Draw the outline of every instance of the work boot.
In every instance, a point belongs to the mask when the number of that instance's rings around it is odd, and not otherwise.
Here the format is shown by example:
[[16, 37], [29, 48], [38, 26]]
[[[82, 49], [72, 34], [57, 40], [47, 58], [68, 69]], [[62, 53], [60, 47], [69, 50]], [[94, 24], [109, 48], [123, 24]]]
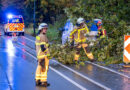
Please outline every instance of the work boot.
[[42, 82], [41, 85], [41, 86], [46, 87], [50, 86], [50, 84], [46, 82]]
[[40, 80], [37, 80], [36, 82], [36, 86], [39, 86], [41, 84]]

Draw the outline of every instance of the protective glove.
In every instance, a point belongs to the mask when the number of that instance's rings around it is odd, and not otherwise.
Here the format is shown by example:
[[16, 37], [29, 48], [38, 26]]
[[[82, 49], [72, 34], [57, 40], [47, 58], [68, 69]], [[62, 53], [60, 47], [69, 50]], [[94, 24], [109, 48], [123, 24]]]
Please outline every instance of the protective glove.
[[42, 51], [44, 52], [46, 49], [44, 46], [45, 45], [40, 45]]
[[51, 54], [47, 54], [47, 58], [50, 59], [51, 59], [53, 58], [49, 55]]

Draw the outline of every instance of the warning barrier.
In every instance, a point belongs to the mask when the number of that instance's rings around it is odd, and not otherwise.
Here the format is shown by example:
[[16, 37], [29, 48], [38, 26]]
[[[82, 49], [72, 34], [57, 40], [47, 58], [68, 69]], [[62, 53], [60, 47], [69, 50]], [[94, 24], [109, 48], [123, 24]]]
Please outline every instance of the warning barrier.
[[130, 63], [130, 35], [125, 35], [124, 38], [124, 49], [123, 62], [126, 64]]

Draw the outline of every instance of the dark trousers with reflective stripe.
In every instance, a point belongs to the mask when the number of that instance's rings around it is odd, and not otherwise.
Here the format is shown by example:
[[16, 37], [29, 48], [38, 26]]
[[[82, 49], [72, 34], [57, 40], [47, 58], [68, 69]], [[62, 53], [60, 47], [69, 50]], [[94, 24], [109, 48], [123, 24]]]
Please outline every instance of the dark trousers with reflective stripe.
[[80, 49], [83, 48], [85, 52], [85, 53], [90, 60], [93, 60], [94, 59], [93, 55], [90, 51], [90, 47], [89, 49], [88, 44], [82, 43], [83, 44], [78, 44], [76, 47], [76, 51], [75, 55], [74, 60], [78, 60], [80, 56], [79, 53], [80, 55]]
[[49, 66], [49, 60], [46, 55], [44, 59], [38, 60], [38, 65], [36, 71], [36, 76], [35, 77], [36, 81], [40, 80], [42, 82], [46, 82], [47, 80], [47, 74]]

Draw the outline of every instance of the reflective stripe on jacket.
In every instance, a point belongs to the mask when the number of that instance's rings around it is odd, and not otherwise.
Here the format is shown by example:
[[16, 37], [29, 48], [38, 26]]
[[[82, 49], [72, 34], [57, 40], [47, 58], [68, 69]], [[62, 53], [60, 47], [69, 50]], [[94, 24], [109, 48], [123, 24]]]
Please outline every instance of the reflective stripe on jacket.
[[76, 43], [85, 42], [86, 40], [85, 34], [88, 34], [89, 32], [88, 28], [86, 24], [82, 24], [84, 25], [81, 27], [77, 27], [76, 25], [72, 31], [71, 30], [70, 36], [70, 40], [74, 39], [74, 40]]
[[97, 37], [98, 36], [101, 38], [105, 38], [106, 34], [106, 30], [101, 28], [102, 29], [99, 29]]
[[[41, 34], [37, 36], [36, 37], [36, 43], [35, 41], [36, 47], [36, 51], [37, 57], [38, 59], [42, 59], [46, 56], [47, 56], [51, 55], [49, 53], [48, 45], [49, 46], [47, 37], [45, 36], [47, 35]], [[41, 49], [41, 45], [45, 45], [43, 46], [47, 49], [43, 52]]]

